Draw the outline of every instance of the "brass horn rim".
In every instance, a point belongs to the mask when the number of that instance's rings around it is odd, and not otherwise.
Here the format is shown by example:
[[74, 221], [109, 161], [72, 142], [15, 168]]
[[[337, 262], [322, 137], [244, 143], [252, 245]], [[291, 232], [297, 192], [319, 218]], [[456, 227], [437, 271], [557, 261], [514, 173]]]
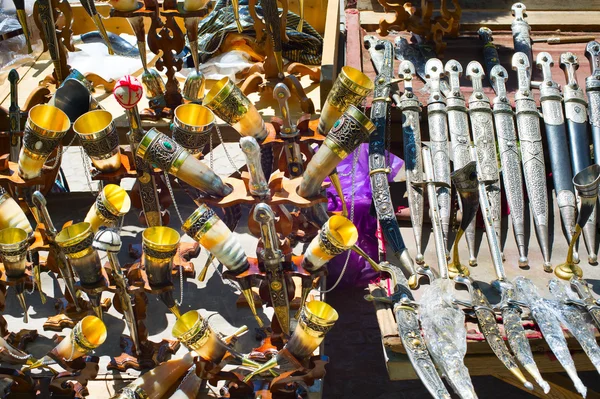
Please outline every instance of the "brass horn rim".
[[[212, 209], [205, 204], [201, 204], [186, 220], [182, 226], [182, 230], [196, 241], [200, 240], [204, 234], [208, 232], [220, 218], [216, 215]], [[194, 225], [203, 218], [207, 220], [203, 222], [197, 227]]]
[[188, 133], [205, 134], [214, 126], [216, 118], [213, 112], [207, 107], [203, 105], [192, 103], [182, 104], [175, 109], [173, 122], [175, 127], [184, 130]]
[[[98, 109], [87, 112], [79, 117], [73, 124], [73, 130], [83, 141], [95, 141], [107, 136], [115, 129], [114, 121], [111, 113], [105, 110]], [[90, 126], [89, 122], [92, 122], [91, 126]], [[98, 122], [95, 125], [93, 122]]]
[[30, 109], [27, 120], [26, 127], [31, 129], [36, 133], [46, 138], [60, 139], [68, 132], [71, 127], [71, 123], [66, 113], [59, 108], [48, 104], [39, 104]]
[[[102, 202], [109, 212], [118, 217], [122, 216], [128, 213], [131, 207], [131, 199], [127, 193], [125, 189], [118, 185], [114, 184], [107, 184], [103, 189], [101, 193]], [[117, 201], [121, 201], [120, 207]]]
[[365, 97], [374, 89], [374, 84], [372, 80], [365, 74], [357, 69], [350, 66], [343, 66], [340, 75], [340, 80], [343, 85], [347, 87], [352, 91], [356, 93]]
[[16, 227], [9, 227], [4, 229], [0, 230], [0, 251], [12, 252], [22, 250], [28, 248], [28, 240], [29, 236], [27, 232], [23, 229]]
[[221, 78], [217, 83], [215, 83], [206, 95], [203, 102], [205, 106], [210, 108], [217, 105], [221, 104], [232, 92], [236, 86], [231, 80], [228, 76]]
[[[203, 341], [208, 337], [210, 330], [206, 321], [197, 310], [192, 310], [187, 312], [177, 319], [172, 329], [172, 335], [186, 345], [190, 344], [194, 345], [199, 341]], [[193, 340], [199, 333], [200, 335], [197, 339]], [[202, 347], [202, 344], [198, 345]]]
[[358, 239], [358, 230], [352, 221], [345, 217], [340, 215], [332, 215], [327, 223], [327, 228], [324, 229], [330, 241], [337, 247], [344, 250], [348, 250], [355, 245]]
[[59, 232], [54, 241], [62, 248], [69, 247], [76, 245], [80, 243], [93, 234], [91, 228], [91, 224], [87, 222], [80, 222], [64, 228]]
[[[572, 181], [580, 196], [583, 197], [593, 197], [598, 194], [598, 190], [588, 190], [596, 186], [597, 188], [600, 183], [600, 165], [594, 164], [586, 168], [581, 171], [574, 176]], [[587, 194], [588, 191], [596, 192], [592, 194]]]
[[[180, 236], [178, 232], [170, 227], [162, 226], [154, 226], [145, 229], [142, 234], [143, 243], [148, 247], [153, 250], [161, 252], [173, 251], [178, 247], [180, 240]], [[167, 242], [160, 242], [164, 239]]]
[[74, 328], [72, 331], [75, 344], [83, 349], [87, 352], [89, 352], [95, 349], [104, 343], [107, 337], [107, 330], [106, 326], [102, 320], [96, 316], [88, 315], [81, 320]]
[[147, 151], [150, 147], [154, 141], [158, 139], [160, 135], [159, 131], [155, 129], [149, 129], [146, 133], [142, 138], [139, 143], [136, 152], [136, 156], [146, 160]]
[[357, 107], [353, 105], [349, 105], [348, 110], [347, 108], [346, 113], [357, 121], [364, 130], [370, 134], [375, 130], [375, 126], [373, 122], [361, 111]]

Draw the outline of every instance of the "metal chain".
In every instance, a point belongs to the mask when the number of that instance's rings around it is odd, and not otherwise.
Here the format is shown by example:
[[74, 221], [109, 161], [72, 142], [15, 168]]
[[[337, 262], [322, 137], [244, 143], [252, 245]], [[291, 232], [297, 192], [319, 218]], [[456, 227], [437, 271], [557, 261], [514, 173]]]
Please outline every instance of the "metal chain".
[[63, 149], [54, 157], [46, 160], [45, 164], [51, 162], [55, 162], [54, 166], [51, 168], [55, 168], [60, 158], [69, 148], [73, 143], [78, 136], [77, 134], [74, 134], [70, 142], [65, 146], [63, 146]]
[[213, 138], [212, 131], [209, 137], [209, 162], [210, 168], [214, 170], [214, 163], [213, 144]]
[[[350, 220], [354, 223], [355, 203], [355, 173], [361, 147], [358, 147], [354, 152], [353, 156], [353, 160], [351, 172], [351, 199]], [[352, 251], [348, 249], [346, 259], [343, 267], [337, 280], [331, 288], [324, 290], [318, 290], [319, 294], [324, 294], [328, 293], [332, 291], [338, 286], [342, 279], [349, 263], [350, 258]]]
[[[173, 202], [173, 205], [175, 209], [182, 226], [185, 223], [183, 219], [176, 201], [173, 190], [171, 185], [169, 176], [167, 172], [163, 171], [166, 183], [168, 189]], [[184, 276], [183, 266], [179, 265], [180, 294], [180, 298], [179, 302], [176, 301], [177, 306], [179, 306], [183, 303], [184, 291], [183, 274]], [[180, 247], [178, 247], [178, 255], [179, 251]]]
[[89, 175], [91, 174], [86, 166], [90, 161], [89, 158], [83, 149], [83, 147], [79, 147], [80, 149], [80, 153], [82, 161], [83, 161], [84, 171], [86, 178], [86, 182], [90, 192], [94, 195], [98, 194], [92, 187], [91, 183], [91, 179], [101, 173], [98, 169], [93, 175]]
[[225, 143], [223, 139], [219, 128], [217, 124], [215, 124], [215, 127], [220, 141], [226, 155], [229, 161], [233, 167], [234, 169], [234, 171], [238, 171], [239, 169], [235, 164], [231, 156], [227, 150]]

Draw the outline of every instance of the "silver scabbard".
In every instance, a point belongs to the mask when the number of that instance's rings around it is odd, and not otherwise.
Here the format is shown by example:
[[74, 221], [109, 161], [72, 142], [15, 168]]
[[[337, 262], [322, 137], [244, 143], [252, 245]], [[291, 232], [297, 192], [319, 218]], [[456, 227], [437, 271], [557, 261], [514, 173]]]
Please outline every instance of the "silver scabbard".
[[520, 142], [524, 176], [530, 205], [538, 240], [544, 260], [544, 270], [550, 272], [552, 268], [550, 257], [548, 230], [548, 201], [544, 158], [538, 111], [530, 86], [531, 77], [529, 60], [524, 53], [515, 53], [512, 59], [512, 67], [517, 71], [518, 87], [515, 97], [517, 129]]

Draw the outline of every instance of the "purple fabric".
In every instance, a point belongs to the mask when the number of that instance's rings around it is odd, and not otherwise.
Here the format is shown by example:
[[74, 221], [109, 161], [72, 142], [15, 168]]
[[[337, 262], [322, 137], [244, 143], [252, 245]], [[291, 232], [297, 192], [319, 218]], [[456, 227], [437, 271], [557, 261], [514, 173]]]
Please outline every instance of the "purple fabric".
[[[369, 149], [368, 144], [363, 144], [357, 149], [359, 153], [355, 173], [355, 190], [354, 223], [358, 227], [359, 236], [357, 245], [374, 259], [378, 259], [378, 242], [376, 237], [377, 223], [376, 217], [370, 214], [372, 198], [369, 175], [368, 153]], [[377, 277], [377, 273], [371, 268], [367, 261], [355, 253], [351, 252], [347, 268], [339, 286], [365, 286]], [[343, 192], [345, 197], [349, 214], [351, 211], [352, 185], [352, 175], [344, 176], [351, 173], [354, 154], [351, 154], [337, 166]], [[327, 282], [329, 286], [333, 285], [337, 280], [342, 270], [348, 255], [343, 252], [328, 263], [329, 276]], [[342, 207], [335, 189], [333, 186], [327, 189], [328, 205], [328, 211], [341, 211]], [[403, 160], [390, 153], [389, 158], [391, 172], [388, 176], [390, 182], [396, 176], [404, 164]]]

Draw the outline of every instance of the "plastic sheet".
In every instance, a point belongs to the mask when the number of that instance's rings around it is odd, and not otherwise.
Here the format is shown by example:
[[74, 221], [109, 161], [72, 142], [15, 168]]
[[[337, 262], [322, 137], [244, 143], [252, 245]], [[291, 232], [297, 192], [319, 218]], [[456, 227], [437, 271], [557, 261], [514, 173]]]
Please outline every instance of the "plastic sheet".
[[453, 282], [446, 279], [437, 279], [424, 289], [420, 305], [419, 315], [426, 343], [436, 364], [441, 370], [456, 393], [463, 399], [470, 399], [477, 398], [468, 370], [464, 363], [464, 357], [467, 351], [465, 321], [464, 313], [454, 305], [452, 296]]
[[[359, 151], [355, 172], [355, 202], [353, 223], [357, 226], [359, 234], [357, 245], [374, 259], [378, 259], [378, 242], [376, 237], [377, 221], [372, 205], [372, 195], [369, 176], [368, 151], [368, 144], [363, 144], [355, 151]], [[362, 257], [352, 252], [349, 259], [347, 269], [340, 284], [347, 286], [365, 286], [379, 276]], [[351, 208], [352, 188], [352, 167], [355, 154], [353, 153], [344, 159], [337, 168], [349, 213]], [[337, 280], [347, 259], [347, 253], [343, 253], [330, 261], [328, 265], [329, 276], [327, 280], [328, 284], [334, 284]], [[342, 211], [342, 205], [333, 186], [327, 189], [328, 205], [328, 211]], [[403, 160], [390, 153], [389, 160], [391, 171], [389, 175], [389, 182], [398, 174], [404, 164]]]
[[[213, 80], [217, 81], [226, 76], [228, 77], [237, 84], [241, 81], [236, 76], [236, 74], [250, 68], [253, 64], [250, 60], [248, 54], [242, 51], [234, 50], [221, 54], [217, 55], [200, 65], [200, 70], [204, 75], [207, 80]], [[187, 76], [194, 68], [187, 68], [182, 71], [182, 75]]]
[[[39, 38], [39, 33], [33, 20], [32, 13], [34, 2], [33, 0], [25, 0], [25, 9], [28, 16], [27, 21], [29, 31], [30, 31], [33, 53], [27, 55], [27, 49], [25, 37], [23, 34], [4, 40], [0, 41], [0, 82], [5, 79], [9, 70], [27, 62], [33, 62], [42, 49], [42, 44]], [[0, 2], [0, 36], [22, 28], [17, 18], [13, 2], [9, 1]]]
[[583, 383], [578, 377], [573, 360], [570, 354], [560, 323], [559, 319], [541, 296], [535, 286], [530, 280], [523, 277], [518, 277], [515, 281], [518, 299], [528, 306], [544, 337], [550, 348], [565, 370], [573, 382], [577, 391], [585, 398], [587, 389]]

